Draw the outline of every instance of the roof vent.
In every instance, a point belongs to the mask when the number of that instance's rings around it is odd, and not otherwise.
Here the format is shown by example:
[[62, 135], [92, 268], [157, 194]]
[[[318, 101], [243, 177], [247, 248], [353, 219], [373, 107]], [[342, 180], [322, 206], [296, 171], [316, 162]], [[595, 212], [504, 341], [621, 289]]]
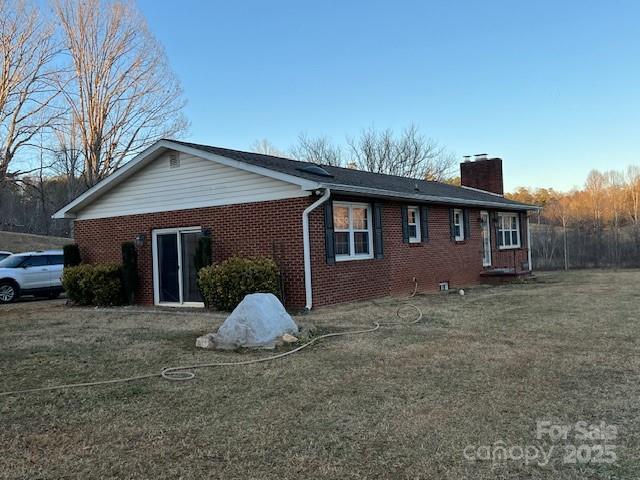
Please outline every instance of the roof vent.
[[178, 168], [180, 165], [180, 158], [178, 152], [174, 152], [169, 154], [169, 168], [173, 169], [174, 168]]
[[319, 165], [312, 164], [296, 169], [302, 172], [320, 176], [328, 177], [332, 177], [332, 175]]
[[481, 160], [487, 160], [487, 154], [485, 153], [481, 153], [479, 154], [475, 154], [475, 159], [476, 161]]

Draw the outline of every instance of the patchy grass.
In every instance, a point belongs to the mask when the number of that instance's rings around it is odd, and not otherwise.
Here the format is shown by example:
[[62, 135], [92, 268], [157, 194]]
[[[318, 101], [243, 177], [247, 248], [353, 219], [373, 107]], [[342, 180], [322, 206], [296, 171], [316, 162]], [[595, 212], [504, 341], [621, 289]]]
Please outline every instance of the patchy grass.
[[[466, 295], [426, 295], [411, 300], [422, 308], [427, 320], [418, 326], [386, 328], [370, 335], [330, 339], [288, 359], [238, 368], [201, 369], [192, 382], [176, 383], [153, 379], [135, 383], [0, 398], [0, 478], [308, 478], [432, 478], [631, 479], [640, 478], [640, 383], [638, 271], [586, 271], [539, 275], [537, 282], [468, 290]], [[164, 366], [262, 357], [266, 352], [215, 352], [195, 350], [195, 337], [218, 327], [224, 316], [199, 312], [158, 312], [132, 309], [97, 310], [66, 308], [62, 302], [31, 302], [0, 307], [0, 360], [2, 391], [150, 373]], [[535, 438], [537, 419], [565, 424], [606, 422], [618, 426], [617, 464], [562, 464], [563, 446], [586, 443], [572, 438], [555, 443]], [[402, 301], [385, 299], [319, 310], [297, 319], [303, 324], [320, 332], [364, 327], [374, 319], [390, 319]], [[491, 445], [500, 440], [506, 444], [557, 448], [548, 466], [526, 465], [522, 461], [492, 462], [466, 460], [462, 452], [467, 445]]]
[[73, 242], [73, 239], [62, 237], [47, 236], [12, 232], [0, 231], [0, 250], [16, 253], [41, 250], [60, 249], [65, 245]]

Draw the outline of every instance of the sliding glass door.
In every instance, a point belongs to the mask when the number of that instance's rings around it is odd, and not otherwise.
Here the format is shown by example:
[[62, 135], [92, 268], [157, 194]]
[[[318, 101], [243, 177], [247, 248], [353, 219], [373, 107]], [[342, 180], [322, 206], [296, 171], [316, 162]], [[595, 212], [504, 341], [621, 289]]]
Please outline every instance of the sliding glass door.
[[202, 305], [202, 299], [196, 284], [197, 274], [195, 267], [195, 253], [199, 239], [202, 235], [201, 227], [182, 228], [155, 230], [153, 234], [154, 298], [156, 304], [179, 305]]

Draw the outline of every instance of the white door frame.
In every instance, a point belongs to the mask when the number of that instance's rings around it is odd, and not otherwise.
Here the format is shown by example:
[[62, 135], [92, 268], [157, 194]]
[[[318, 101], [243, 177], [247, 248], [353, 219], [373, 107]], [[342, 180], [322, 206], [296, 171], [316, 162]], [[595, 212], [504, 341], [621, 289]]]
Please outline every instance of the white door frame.
[[[491, 234], [491, 227], [490, 216], [488, 211], [482, 210], [480, 214], [482, 220], [482, 248], [483, 246], [482, 257], [483, 267], [490, 267], [492, 264], [492, 257]], [[488, 246], [488, 253], [486, 250]], [[486, 217], [486, 223], [484, 220]], [[487, 238], [485, 240], [485, 234]]]
[[[154, 304], [160, 306], [183, 307], [204, 307], [204, 302], [183, 302], [182, 257], [182, 242], [181, 233], [198, 232], [202, 231], [202, 226], [195, 226], [193, 227], [185, 227], [158, 229], [152, 230], [152, 249]], [[159, 275], [158, 256], [157, 239], [158, 235], [167, 234], [173, 233], [177, 236], [178, 264], [178, 281], [180, 302], [161, 302], [159, 290]]]

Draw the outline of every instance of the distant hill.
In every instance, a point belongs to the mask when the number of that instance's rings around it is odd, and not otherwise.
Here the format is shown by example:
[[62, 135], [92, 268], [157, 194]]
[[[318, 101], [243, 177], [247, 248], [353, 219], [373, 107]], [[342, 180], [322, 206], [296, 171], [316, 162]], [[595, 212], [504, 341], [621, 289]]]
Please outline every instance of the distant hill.
[[10, 251], [14, 253], [29, 251], [55, 249], [60, 249], [66, 244], [73, 243], [73, 239], [67, 238], [29, 234], [0, 231], [0, 250]]

